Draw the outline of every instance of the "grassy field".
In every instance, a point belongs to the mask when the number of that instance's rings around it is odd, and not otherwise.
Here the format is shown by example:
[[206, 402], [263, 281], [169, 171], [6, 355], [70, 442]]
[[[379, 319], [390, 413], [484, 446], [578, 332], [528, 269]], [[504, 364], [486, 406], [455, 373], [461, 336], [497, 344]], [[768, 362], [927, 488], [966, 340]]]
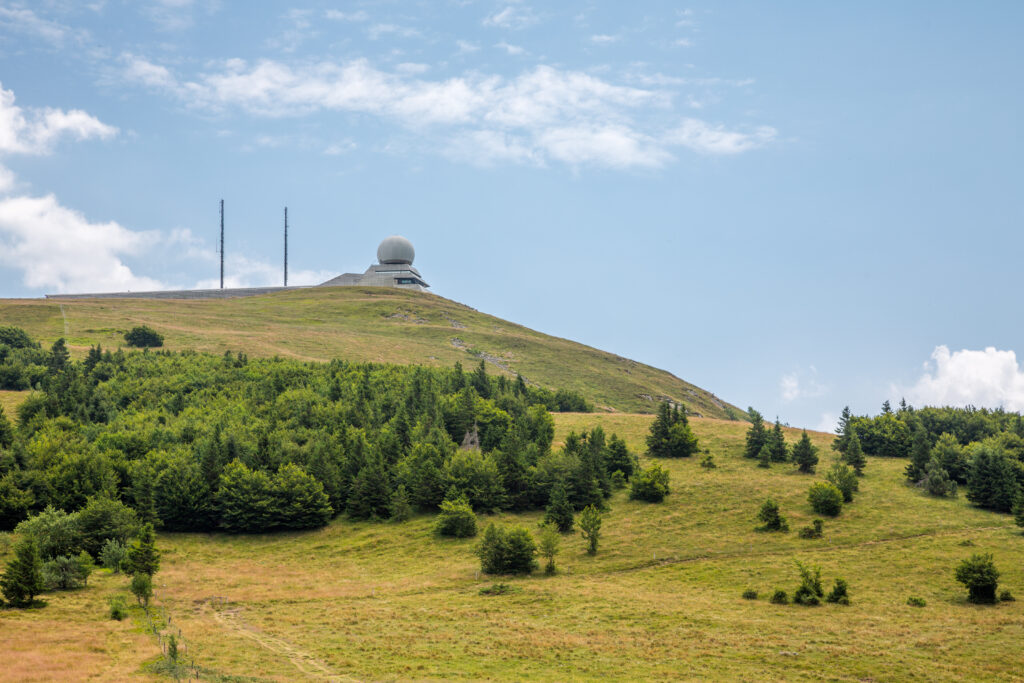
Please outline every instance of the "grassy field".
[[175, 300], [111, 299], [55, 301], [39, 300], [0, 300], [0, 325], [17, 325], [46, 344], [64, 336], [73, 352], [81, 355], [93, 344], [113, 349], [124, 344], [123, 333], [135, 325], [149, 324], [165, 335], [167, 347], [220, 353], [241, 350], [252, 356], [277, 356], [326, 361], [338, 357], [350, 360], [445, 366], [461, 361], [469, 370], [482, 357], [489, 361], [491, 373], [521, 373], [530, 381], [546, 387], [578, 390], [600, 408], [652, 413], [660, 396], [684, 402], [692, 411], [710, 417], [728, 418], [727, 408], [742, 413], [710, 393], [661, 370], [567, 340], [548, 336], [431, 294], [384, 288], [331, 287], [301, 290], [248, 298], [220, 300]]
[[[764, 470], [740, 456], [745, 425], [705, 418], [691, 423], [719, 466], [705, 471], [697, 458], [662, 463], [672, 472], [672, 494], [660, 505], [628, 501], [623, 491], [612, 498], [598, 555], [588, 556], [579, 535], [564, 536], [559, 575], [504, 579], [513, 589], [506, 595], [480, 595], [496, 579], [479, 576], [472, 540], [442, 540], [431, 535], [432, 516], [420, 516], [404, 524], [336, 522], [316, 532], [245, 537], [162, 533], [163, 567], [157, 578], [157, 600], [181, 630], [205, 678], [376, 680], [583, 679], [634, 680], [665, 679], [894, 681], [919, 680], [1018, 680], [1023, 662], [1024, 602], [972, 607], [952, 575], [956, 563], [973, 552], [993, 552], [1005, 586], [1024, 597], [1024, 539], [1009, 517], [970, 508], [964, 499], [935, 500], [901, 483], [905, 461], [870, 459], [857, 500], [826, 525], [823, 538], [803, 541], [794, 531], [815, 517], [806, 502], [807, 487], [818, 477], [795, 473], [789, 464]], [[147, 644], [128, 626], [105, 621], [100, 596], [124, 579], [106, 576], [101, 585], [77, 593], [49, 596], [51, 606], [28, 614], [0, 613], [0, 638], [30, 644], [31, 633], [46, 628], [46, 641], [22, 651], [61, 671], [83, 651], [109, 663], [108, 670], [85, 665], [68, 678], [116, 677], [160, 654], [154, 637]], [[766, 597], [777, 587], [792, 593], [798, 582], [794, 559], [821, 565], [827, 590], [836, 576], [848, 579], [853, 604], [812, 608], [770, 605]], [[634, 450], [641, 450], [649, 415], [556, 415], [557, 438], [598, 423], [624, 437]], [[754, 532], [756, 510], [767, 496], [777, 499], [793, 530], [786, 535]], [[498, 515], [484, 522], [536, 524], [540, 514]], [[825, 471], [832, 458], [829, 435], [814, 434]], [[95, 644], [55, 652], [52, 644], [88, 638]], [[760, 591], [756, 602], [740, 598], [747, 587]], [[926, 608], [907, 606], [909, 596], [923, 597]]]

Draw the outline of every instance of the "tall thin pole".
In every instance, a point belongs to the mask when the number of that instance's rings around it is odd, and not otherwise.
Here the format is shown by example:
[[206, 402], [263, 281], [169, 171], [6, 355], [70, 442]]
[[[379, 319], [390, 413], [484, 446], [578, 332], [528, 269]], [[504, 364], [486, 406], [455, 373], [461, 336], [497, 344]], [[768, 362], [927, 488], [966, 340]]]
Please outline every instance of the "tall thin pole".
[[220, 243], [219, 247], [220, 259], [220, 288], [224, 289], [224, 200], [220, 199]]
[[288, 210], [286, 206], [284, 209], [284, 286], [288, 287]]

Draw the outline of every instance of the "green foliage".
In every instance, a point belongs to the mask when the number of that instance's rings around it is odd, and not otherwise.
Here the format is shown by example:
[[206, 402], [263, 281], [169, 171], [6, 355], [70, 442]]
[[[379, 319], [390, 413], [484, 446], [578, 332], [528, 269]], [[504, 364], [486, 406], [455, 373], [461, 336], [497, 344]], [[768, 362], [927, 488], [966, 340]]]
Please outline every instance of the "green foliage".
[[1012, 510], [1015, 522], [1018, 527], [1024, 528], [1024, 493], [1019, 493], [1016, 499]]
[[33, 492], [19, 487], [15, 472], [9, 472], [0, 479], [0, 531], [12, 530], [28, 516], [29, 511], [35, 503], [35, 496]]
[[999, 593], [999, 601], [1004, 602], [1014, 602], [1015, 598], [1010, 590], [1005, 589]]
[[801, 528], [798, 533], [799, 537], [803, 539], [808, 539], [821, 538], [823, 531], [823, 520], [819, 519], [814, 519], [811, 525]]
[[689, 425], [685, 412], [685, 408], [681, 409], [677, 403], [673, 408], [668, 402], [661, 402], [658, 414], [652, 423], [646, 441], [648, 449], [647, 454], [653, 457], [670, 457], [675, 458], [691, 456], [697, 452], [699, 447], [697, 438], [693, 433]]
[[94, 556], [98, 555], [104, 544], [109, 538], [124, 542], [135, 533], [139, 526], [138, 517], [134, 511], [119, 501], [104, 497], [91, 498], [87, 505], [77, 513], [77, 523], [79, 538], [79, 547]]
[[837, 487], [830, 483], [824, 482], [816, 482], [811, 485], [808, 495], [808, 499], [812, 508], [816, 513], [829, 516], [837, 516], [841, 512], [843, 501], [843, 496], [841, 491]]
[[577, 524], [583, 537], [587, 543], [587, 552], [592, 555], [596, 554], [601, 532], [602, 520], [600, 512], [593, 506], [587, 506], [582, 512]]
[[956, 484], [966, 484], [970, 465], [965, 450], [953, 434], [943, 433], [938, 438], [932, 450], [932, 459], [936, 461]]
[[148, 608], [149, 602], [153, 595], [151, 575], [144, 573], [137, 573], [132, 578], [130, 584], [130, 590], [141, 606]]
[[552, 575], [556, 572], [555, 559], [559, 549], [561, 538], [559, 529], [553, 523], [545, 523], [540, 526], [538, 537], [538, 546], [539, 554], [546, 559], [545, 570], [545, 574]]
[[101, 566], [112, 571], [114, 573], [119, 573], [123, 567], [128, 557], [128, 549], [124, 544], [115, 539], [108, 539], [100, 550], [99, 559]]
[[766, 443], [757, 454], [758, 466], [764, 468], [770, 468], [772, 460], [772, 454], [770, 445]]
[[638, 468], [638, 464], [636, 456], [629, 451], [624, 440], [613, 434], [609, 439], [607, 445], [607, 455], [606, 459], [607, 469], [614, 476], [614, 472], [621, 472], [625, 480], [629, 480]]
[[911, 440], [911, 431], [905, 420], [890, 412], [884, 413], [874, 418], [856, 418], [852, 423], [855, 428], [864, 452], [869, 455], [884, 457], [906, 457], [910, 454]]
[[397, 522], [404, 522], [411, 518], [413, 512], [408, 492], [403, 484], [399, 484], [392, 495], [389, 508], [391, 520]]
[[478, 592], [480, 595], [489, 596], [504, 595], [515, 592], [517, 590], [512, 586], [505, 583], [499, 582], [480, 588]]
[[656, 463], [650, 467], [643, 470], [637, 475], [633, 479], [629, 496], [631, 500], [641, 500], [649, 502], [661, 503], [670, 492], [669, 483], [669, 472]]
[[463, 496], [455, 499], [447, 499], [441, 503], [440, 510], [434, 528], [437, 535], [461, 538], [471, 537], [477, 535], [477, 528], [476, 517], [468, 501]]
[[217, 497], [221, 528], [234, 533], [256, 533], [284, 529], [301, 529], [322, 527], [330, 520], [332, 510], [322, 484], [292, 464], [282, 465], [274, 475], [261, 470], [252, 470], [236, 459], [227, 465], [220, 476]]
[[843, 502], [849, 503], [853, 501], [853, 495], [859, 488], [859, 482], [856, 474], [852, 468], [845, 464], [839, 463], [835, 463], [826, 475], [826, 480], [840, 490], [842, 494]]
[[611, 475], [610, 480], [611, 488], [614, 490], [620, 490], [625, 488], [628, 482], [624, 474], [619, 470], [615, 470]]
[[934, 455], [925, 467], [925, 472], [922, 483], [929, 494], [939, 497], [944, 497], [949, 496], [954, 498], [957, 494], [957, 483], [951, 479], [947, 472], [942, 466], [941, 461]]
[[905, 471], [907, 479], [913, 483], [917, 483], [923, 479], [926, 473], [926, 468], [932, 456], [931, 451], [931, 447], [927, 433], [922, 425], [916, 424], [912, 435], [910, 455], [910, 461]]
[[77, 557], [59, 556], [42, 564], [42, 573], [44, 586], [49, 590], [68, 590], [86, 586], [89, 576], [95, 568], [91, 557], [84, 550]]
[[787, 592], [778, 588], [771, 596], [770, 601], [772, 604], [785, 605], [789, 604], [789, 598]]
[[756, 518], [763, 523], [755, 529], [759, 531], [772, 531], [787, 532], [789, 528], [786, 520], [780, 513], [778, 504], [773, 500], [769, 498], [762, 505]]
[[38, 348], [39, 345], [31, 339], [27, 333], [21, 328], [10, 326], [0, 326], [0, 344], [8, 347], [12, 349], [29, 349]]
[[824, 593], [821, 582], [821, 568], [816, 566], [810, 567], [798, 561], [796, 563], [800, 577], [800, 583], [793, 596], [793, 603], [808, 606], [812, 606], [820, 604], [821, 600], [824, 596]]
[[717, 466], [712, 455], [707, 455], [701, 460], [700, 466], [705, 469], [715, 469]]
[[977, 506], [1004, 512], [1010, 512], [1020, 491], [1018, 473], [1021, 467], [1020, 463], [1011, 459], [1001, 448], [987, 444], [979, 444], [973, 448], [967, 486], [967, 498]]
[[752, 423], [747, 433], [745, 439], [744, 457], [753, 459], [758, 457], [762, 448], [767, 444], [768, 438], [768, 433], [765, 427], [762, 415], [752, 407], [747, 409]]
[[0, 580], [0, 591], [10, 604], [17, 607], [30, 606], [36, 596], [44, 590], [44, 582], [42, 572], [42, 563], [36, 543], [33, 538], [28, 537], [16, 544], [14, 549], [15, 557], [8, 562], [6, 569]]
[[492, 523], [486, 529], [475, 551], [481, 562], [481, 572], [488, 574], [528, 574], [538, 567], [535, 558], [538, 549], [527, 528], [520, 526], [501, 528]]
[[758, 592], [753, 589], [745, 589], [742, 595], [743, 598], [749, 600], [758, 600]]
[[852, 467], [858, 476], [862, 476], [866, 465], [866, 461], [856, 429], [852, 429], [846, 446], [846, 450], [842, 452], [842, 461]]
[[553, 524], [561, 533], [566, 533], [572, 530], [575, 523], [573, 509], [569, 501], [564, 484], [558, 482], [551, 488], [550, 500], [545, 513], [544, 522]]
[[[844, 459], [849, 449], [851, 440], [856, 431], [853, 425], [853, 415], [848, 405], [842, 411], [835, 431], [836, 437], [831, 445], [832, 450], [838, 451]], [[852, 467], [853, 464], [847, 461]]]
[[916, 596], [912, 596], [907, 599], [907, 605], [914, 607], [925, 607], [927, 603], [924, 599]]
[[836, 578], [834, 586], [827, 596], [826, 598], [826, 602], [836, 604], [849, 605], [850, 601], [848, 593], [848, 586], [846, 581], [841, 578]]
[[996, 595], [1000, 573], [995, 566], [992, 554], [980, 554], [976, 553], [965, 559], [961, 563], [955, 570], [955, 578], [968, 589], [968, 601], [977, 604], [990, 604], [996, 602]]
[[766, 444], [769, 450], [769, 457], [772, 462], [787, 462], [789, 459], [789, 452], [780, 421], [776, 419], [772, 430], [769, 434]]
[[134, 327], [123, 335], [128, 347], [145, 348], [163, 347], [164, 337], [149, 326], [143, 325]]
[[33, 539], [36, 544], [41, 557], [49, 559], [61, 555], [75, 555], [81, 548], [81, 537], [78, 521], [79, 513], [68, 514], [64, 511], [48, 506], [45, 510], [19, 524], [15, 530], [18, 535]]
[[818, 462], [817, 448], [811, 442], [806, 430], [803, 430], [800, 441], [792, 448], [792, 457], [793, 461], [797, 466], [799, 471], [803, 473], [814, 473]]
[[129, 614], [123, 596], [119, 595], [115, 595], [108, 598], [109, 610], [109, 615], [110, 619], [120, 621], [124, 619]]
[[155, 534], [151, 524], [146, 524], [142, 528], [136, 541], [128, 548], [125, 563], [125, 570], [132, 575], [141, 573], [152, 576], [159, 570], [160, 560], [160, 553], [155, 546]]

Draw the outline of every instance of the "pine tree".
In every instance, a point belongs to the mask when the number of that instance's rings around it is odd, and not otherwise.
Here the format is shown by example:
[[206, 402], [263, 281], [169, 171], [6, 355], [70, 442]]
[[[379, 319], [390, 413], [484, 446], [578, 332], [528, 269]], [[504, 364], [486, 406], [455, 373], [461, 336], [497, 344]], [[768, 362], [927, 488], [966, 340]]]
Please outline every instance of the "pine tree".
[[744, 452], [744, 457], [751, 458], [757, 458], [762, 447], [767, 443], [768, 437], [768, 433], [765, 427], [762, 415], [751, 407], [748, 410], [752, 424], [746, 435], [746, 442]]
[[769, 444], [765, 444], [758, 453], [758, 467], [770, 468], [772, 460], [772, 452]]
[[541, 556], [547, 560], [545, 567], [545, 574], [552, 575], [556, 572], [555, 559], [559, 549], [560, 541], [559, 529], [553, 524], [547, 522], [541, 525], [538, 537], [538, 546]]
[[6, 416], [3, 407], [0, 405], [0, 448], [8, 448], [12, 445], [14, 434], [12, 425]]
[[1016, 525], [1020, 527], [1024, 527], [1024, 493], [1018, 493], [1012, 512], [1013, 513]]
[[155, 545], [155, 536], [152, 524], [144, 524], [140, 532], [138, 541], [129, 548], [127, 559], [127, 569], [130, 574], [144, 574], [151, 576], [158, 571], [160, 562], [160, 554]]
[[669, 439], [669, 431], [672, 424], [672, 414], [668, 402], [663, 401], [659, 406], [658, 414], [649, 429], [649, 433], [646, 438], [647, 450], [647, 455], [654, 457], [663, 457], [667, 455], [667, 451]]
[[67, 367], [70, 357], [64, 338], [60, 338], [52, 345], [48, 362], [48, 368], [51, 373], [59, 372], [63, 370]]
[[491, 388], [489, 379], [486, 372], [485, 362], [481, 360], [477, 368], [472, 375], [472, 384], [478, 395], [482, 398], [487, 399], [491, 397]]
[[800, 440], [792, 449], [793, 462], [797, 465], [800, 472], [807, 473], [814, 473], [818, 460], [817, 449], [811, 442], [806, 430], [804, 430]]
[[853, 432], [853, 415], [848, 405], [843, 410], [838, 422], [835, 432], [836, 436], [832, 443], [831, 448], [836, 451], [845, 455], [849, 445], [850, 438]]
[[558, 482], [552, 487], [550, 495], [549, 504], [546, 509], [544, 522], [554, 524], [562, 534], [571, 531], [574, 526], [574, 516], [573, 509], [569, 501], [565, 486], [562, 482]]
[[852, 467], [858, 476], [863, 476], [863, 471], [866, 464], [866, 459], [862, 450], [860, 441], [855, 428], [851, 428], [847, 447], [842, 456], [842, 460]]
[[5, 573], [0, 579], [0, 590], [8, 602], [15, 606], [30, 606], [34, 599], [44, 588], [42, 572], [42, 564], [34, 538], [28, 537], [17, 544], [14, 549], [15, 557], [8, 563]]
[[391, 520], [398, 522], [403, 522], [408, 520], [412, 514], [412, 509], [408, 493], [404, 485], [399, 484], [392, 496], [389, 509]]
[[596, 553], [600, 536], [600, 531], [602, 523], [601, 513], [592, 505], [586, 507], [582, 512], [578, 524], [582, 536], [587, 542], [587, 552], [592, 555]]
[[772, 462], [787, 462], [789, 459], [789, 454], [782, 427], [778, 419], [776, 419], [774, 426], [771, 432], [768, 436], [767, 447], [769, 448], [770, 458]]
[[931, 447], [925, 429], [919, 424], [915, 427], [912, 439], [910, 463], [906, 467], [905, 473], [908, 480], [915, 484], [925, 477], [927, 465], [931, 459]]

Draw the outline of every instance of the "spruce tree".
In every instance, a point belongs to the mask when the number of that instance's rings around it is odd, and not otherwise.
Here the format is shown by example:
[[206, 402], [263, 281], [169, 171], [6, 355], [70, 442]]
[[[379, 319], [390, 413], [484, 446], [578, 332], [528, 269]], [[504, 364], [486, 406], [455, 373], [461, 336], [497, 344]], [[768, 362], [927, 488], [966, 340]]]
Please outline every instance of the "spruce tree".
[[11, 423], [5, 414], [3, 407], [0, 405], [0, 448], [9, 448], [13, 442], [14, 433]]
[[818, 460], [817, 448], [811, 442], [806, 430], [804, 430], [800, 440], [792, 449], [793, 462], [797, 465], [800, 472], [807, 473], [814, 473]]
[[8, 602], [15, 606], [30, 606], [34, 599], [44, 588], [42, 572], [42, 564], [37, 546], [33, 537], [28, 537], [17, 544], [14, 550], [15, 556], [8, 564], [5, 572], [0, 579], [0, 590]]
[[838, 422], [836, 430], [835, 429], [836, 437], [833, 441], [831, 448], [845, 455], [849, 445], [850, 439], [854, 429], [852, 413], [848, 405], [843, 410]]
[[565, 486], [562, 482], [558, 482], [552, 487], [550, 495], [549, 504], [546, 509], [544, 522], [554, 524], [561, 533], [566, 533], [572, 530], [574, 526], [574, 516], [573, 509], [569, 501]]
[[758, 453], [758, 467], [768, 468], [771, 466], [772, 458], [772, 452], [769, 444], [765, 444]]
[[1020, 527], [1024, 528], [1024, 493], [1018, 493], [1012, 511], [1016, 525]]
[[847, 447], [842, 456], [842, 460], [852, 467], [858, 476], [863, 476], [863, 471], [866, 464], [866, 458], [863, 453], [860, 441], [855, 428], [851, 428]]
[[412, 515], [412, 508], [409, 495], [404, 485], [399, 483], [392, 496], [389, 509], [391, 520], [398, 522], [403, 522], [408, 520]]
[[127, 566], [129, 574], [144, 574], [151, 576], [158, 571], [160, 562], [160, 554], [155, 545], [155, 533], [151, 524], [144, 524], [140, 532], [138, 541], [129, 548], [127, 558]]
[[647, 455], [654, 457], [663, 457], [667, 455], [667, 451], [669, 438], [669, 431], [672, 424], [672, 414], [668, 402], [663, 401], [659, 406], [658, 414], [649, 429], [649, 433], [646, 438], [647, 450]]
[[782, 427], [778, 419], [776, 419], [772, 430], [768, 437], [767, 445], [769, 450], [771, 462], [786, 462], [789, 460], [787, 447]]
[[582, 536], [587, 542], [587, 552], [592, 555], [596, 553], [600, 536], [600, 531], [602, 523], [602, 518], [600, 512], [592, 505], [586, 507], [582, 512], [578, 524]]
[[928, 464], [931, 459], [931, 447], [925, 429], [919, 423], [915, 428], [912, 439], [910, 463], [907, 466], [905, 472], [907, 479], [912, 483], [916, 483], [922, 480], [926, 473], [926, 469]]
[[746, 440], [744, 452], [744, 457], [751, 458], [757, 458], [762, 447], [767, 443], [768, 437], [768, 433], [765, 427], [762, 415], [751, 406], [748, 410], [752, 424], [746, 435]]

